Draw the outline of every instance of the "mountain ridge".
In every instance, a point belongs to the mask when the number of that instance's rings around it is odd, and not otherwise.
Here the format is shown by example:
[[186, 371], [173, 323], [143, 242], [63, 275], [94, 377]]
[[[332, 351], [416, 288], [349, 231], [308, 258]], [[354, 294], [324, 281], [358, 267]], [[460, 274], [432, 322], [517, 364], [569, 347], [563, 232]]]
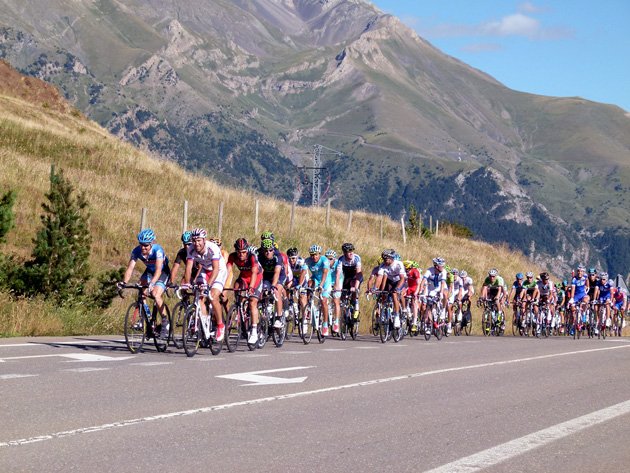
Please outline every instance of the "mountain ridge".
[[[628, 244], [622, 232], [629, 227], [630, 172], [630, 120], [622, 109], [577, 98], [553, 98], [512, 91], [486, 74], [440, 52], [397, 19], [362, 1], [319, 2], [314, 0], [237, 2], [204, 0], [191, 5], [173, 0], [154, 0], [73, 2], [69, 11], [66, 2], [54, 0], [47, 4], [49, 23], [38, 21], [36, 1], [12, 16], [0, 12], [0, 55], [24, 72], [42, 77], [60, 86], [76, 106], [121, 137], [193, 168], [198, 168], [235, 184], [239, 183], [288, 199], [308, 200], [308, 184], [293, 166], [311, 166], [306, 150], [317, 142], [344, 152], [344, 159], [326, 160], [333, 204], [345, 208], [365, 208], [396, 215], [411, 204], [435, 217], [460, 221], [484, 239], [506, 241], [536, 258], [553, 260], [565, 268], [586, 257], [611, 264], [608, 247]], [[497, 185], [487, 187], [507, 201], [484, 211], [493, 194], [478, 195], [472, 184], [464, 185], [469, 176], [481, 176]], [[520, 234], [536, 233], [541, 226], [546, 228], [556, 222], [556, 239], [530, 237], [526, 245]], [[439, 206], [432, 202], [430, 189], [439, 186], [444, 194]], [[16, 11], [18, 0], [1, 0], [7, 11]], [[62, 38], [55, 47], [44, 47], [41, 41]], [[379, 188], [386, 199], [372, 199], [372, 189]], [[616, 241], [596, 241], [601, 230]], [[460, 199], [471, 201], [462, 209]], [[19, 24], [30, 32], [14, 29]], [[286, 178], [293, 174], [301, 183]]]

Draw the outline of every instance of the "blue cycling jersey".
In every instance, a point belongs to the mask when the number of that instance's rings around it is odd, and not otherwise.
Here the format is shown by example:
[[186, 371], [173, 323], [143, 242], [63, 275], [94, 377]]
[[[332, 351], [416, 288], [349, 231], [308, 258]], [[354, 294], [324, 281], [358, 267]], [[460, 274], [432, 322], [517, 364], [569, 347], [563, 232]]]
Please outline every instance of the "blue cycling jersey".
[[142, 255], [142, 248], [140, 245], [134, 248], [131, 253], [131, 257], [134, 261], [141, 260], [146, 266], [147, 271], [154, 274], [156, 267], [156, 263], [158, 259], [164, 259], [162, 270], [165, 273], [170, 273], [168, 262], [169, 262], [164, 250], [159, 244], [153, 244], [150, 253], [146, 257]]
[[[327, 277], [327, 282], [326, 284], [330, 285], [334, 285], [337, 276], [338, 268], [341, 264], [339, 259], [335, 259], [334, 263], [330, 263], [330, 270]], [[339, 276], [340, 283], [341, 282], [342, 282], [344, 278], [344, 274], [342, 272]]]
[[[312, 256], [305, 259], [305, 265], [311, 273], [312, 277], [316, 284], [322, 283], [323, 274], [325, 269], [329, 269], [329, 275], [330, 273], [330, 267], [329, 260], [325, 257], [321, 256], [316, 263]], [[327, 283], [329, 281], [324, 281]]]
[[607, 299], [611, 297], [611, 289], [614, 287], [610, 280], [607, 280], [605, 284], [601, 284], [601, 280], [598, 284], [599, 291], [599, 295], [600, 299]]
[[575, 293], [573, 296], [575, 300], [581, 300], [586, 294], [587, 290], [586, 286], [587, 280], [587, 276], [583, 276], [580, 278], [574, 277], [571, 284], [575, 286]]

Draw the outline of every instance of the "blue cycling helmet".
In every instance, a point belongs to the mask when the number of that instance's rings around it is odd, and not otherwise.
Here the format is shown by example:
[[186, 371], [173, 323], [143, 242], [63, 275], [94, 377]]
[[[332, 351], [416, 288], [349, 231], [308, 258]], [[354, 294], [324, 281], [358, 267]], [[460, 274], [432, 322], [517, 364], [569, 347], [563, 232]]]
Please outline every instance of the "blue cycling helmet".
[[148, 228], [140, 231], [140, 232], [137, 236], [138, 242], [141, 244], [148, 244], [153, 242], [156, 238], [156, 236], [153, 230], [149, 228]]
[[314, 244], [309, 248], [309, 252], [311, 255], [314, 254], [321, 253], [322, 251], [322, 249], [320, 245]]
[[181, 238], [182, 243], [186, 245], [192, 242], [192, 232], [190, 231], [184, 231], [186, 232], [182, 233]]
[[331, 249], [330, 249], [326, 251], [325, 256], [327, 258], [331, 258], [335, 259], [337, 258], [337, 254], [335, 250]]
[[524, 276], [522, 272], [520, 272], [516, 274], [516, 279], [519, 280], [524, 279]]

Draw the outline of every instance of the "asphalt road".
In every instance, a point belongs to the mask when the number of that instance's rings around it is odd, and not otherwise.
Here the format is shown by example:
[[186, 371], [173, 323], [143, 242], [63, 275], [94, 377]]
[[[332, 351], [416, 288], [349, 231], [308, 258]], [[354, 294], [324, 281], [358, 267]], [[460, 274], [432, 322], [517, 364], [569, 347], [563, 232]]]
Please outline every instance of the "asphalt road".
[[120, 337], [77, 337], [52, 339], [0, 339], [0, 472], [55, 472], [256, 471], [260, 472], [409, 471], [576, 472], [626, 472], [630, 463], [630, 339], [593, 340], [450, 337], [441, 341], [411, 339], [383, 344], [370, 336], [354, 342], [333, 340], [306, 346], [291, 339], [280, 350], [270, 345], [257, 352], [242, 351], [212, 356], [207, 349], [190, 359], [174, 347], [161, 355], [150, 345], [143, 354], [130, 355]]

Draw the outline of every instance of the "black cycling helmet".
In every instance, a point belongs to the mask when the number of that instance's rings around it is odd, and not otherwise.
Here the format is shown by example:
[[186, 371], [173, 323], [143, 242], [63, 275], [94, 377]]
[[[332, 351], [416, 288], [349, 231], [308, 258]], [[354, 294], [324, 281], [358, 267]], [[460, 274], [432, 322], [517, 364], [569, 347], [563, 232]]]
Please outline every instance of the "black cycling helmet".
[[294, 257], [298, 256], [298, 249], [294, 247], [287, 249], [287, 256], [290, 257]]
[[247, 250], [249, 246], [249, 244], [245, 238], [240, 238], [235, 241], [234, 246], [235, 250], [239, 251], [240, 250]]
[[351, 243], [348, 242], [341, 245], [343, 246], [341, 247], [343, 252], [346, 253], [354, 251], [355, 248], [354, 245]]

